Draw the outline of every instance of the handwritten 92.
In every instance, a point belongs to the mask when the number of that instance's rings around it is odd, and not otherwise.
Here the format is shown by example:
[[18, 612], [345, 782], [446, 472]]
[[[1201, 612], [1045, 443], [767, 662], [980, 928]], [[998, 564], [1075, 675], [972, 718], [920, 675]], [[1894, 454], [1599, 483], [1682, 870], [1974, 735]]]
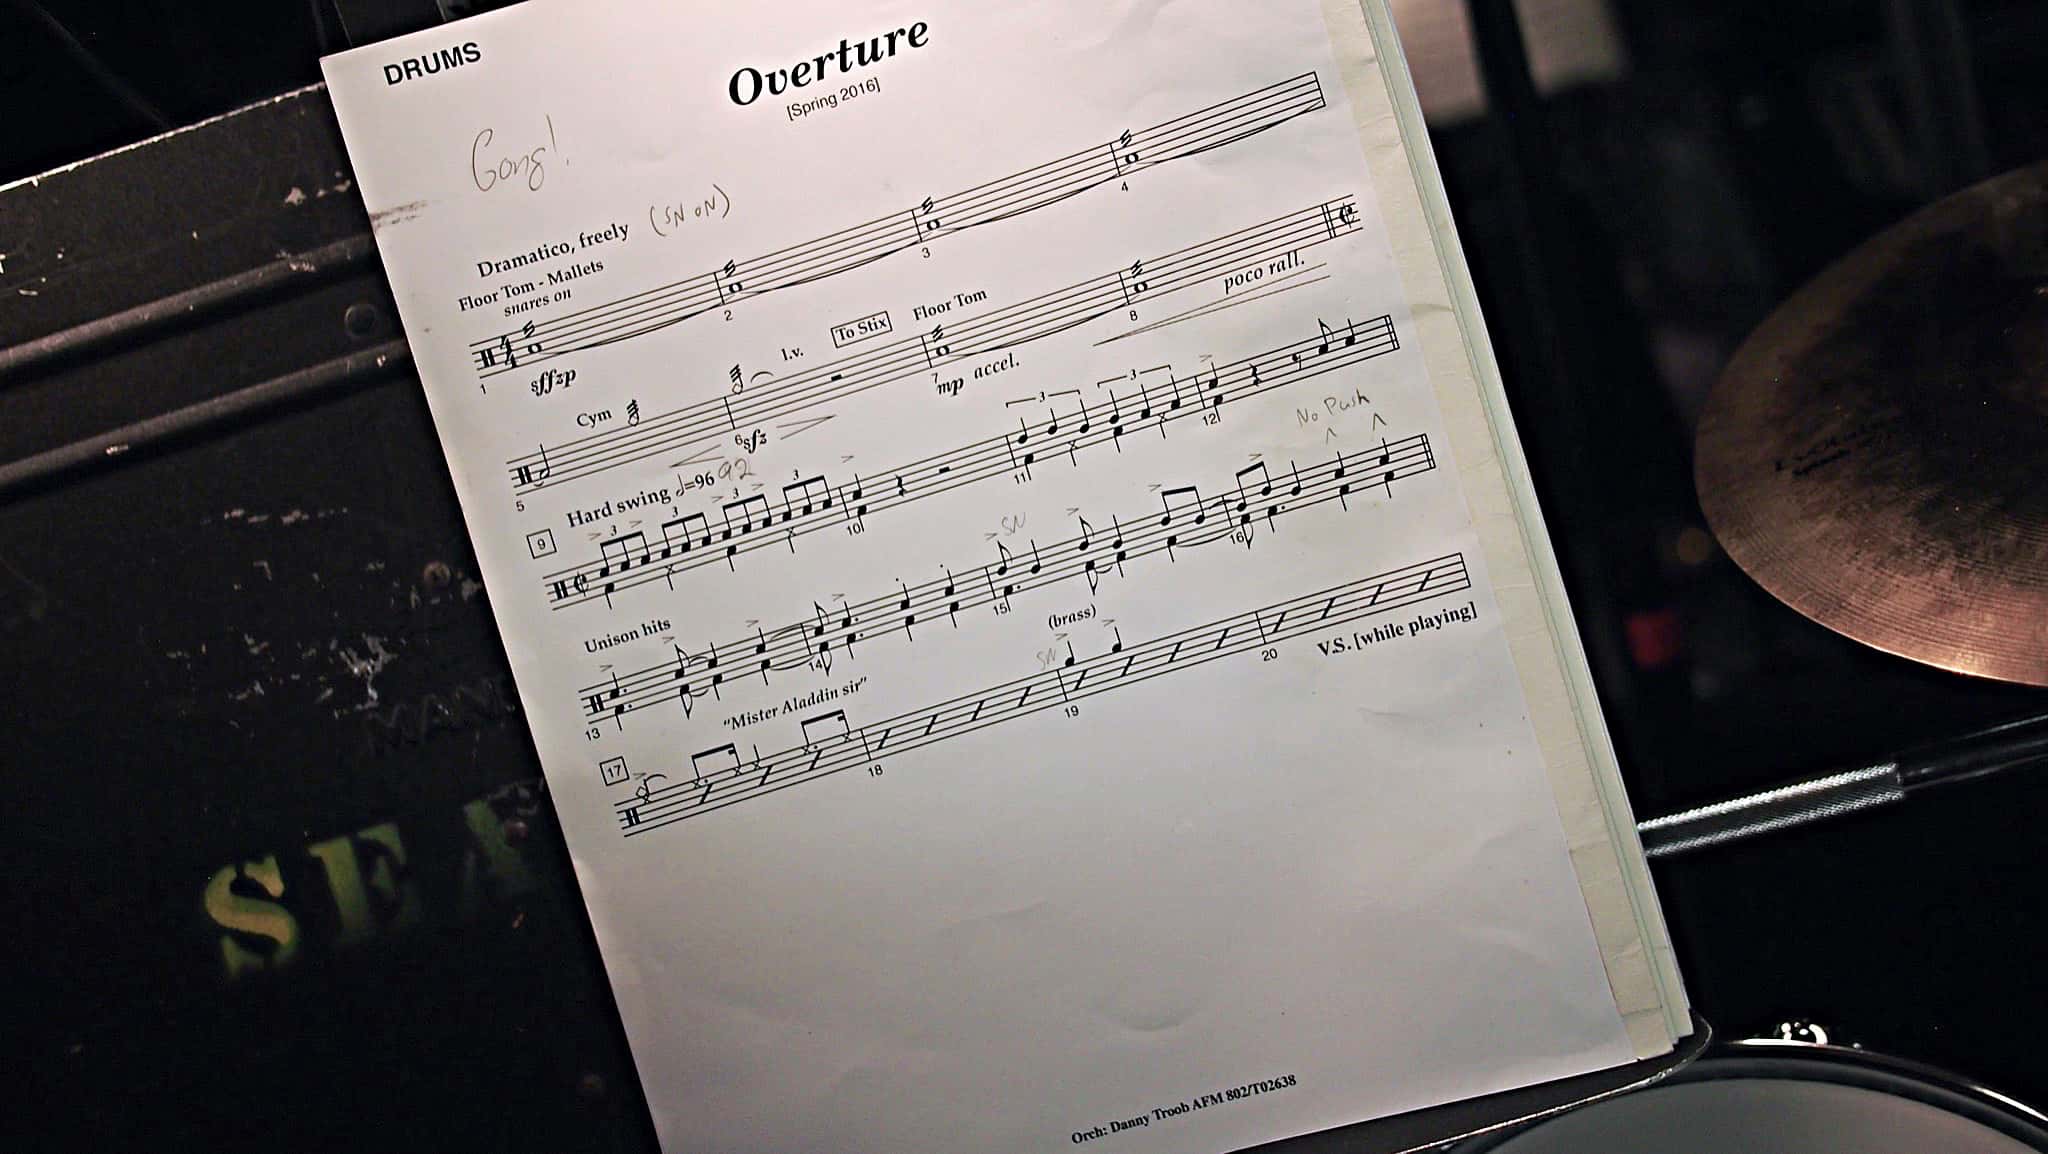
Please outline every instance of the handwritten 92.
[[545, 185], [548, 157], [561, 155], [550, 116], [543, 115], [547, 138], [546, 143], [522, 144], [509, 147], [499, 141], [495, 128], [487, 127], [477, 133], [470, 151], [470, 173], [474, 184], [481, 192], [523, 184], [528, 191], [537, 192]]

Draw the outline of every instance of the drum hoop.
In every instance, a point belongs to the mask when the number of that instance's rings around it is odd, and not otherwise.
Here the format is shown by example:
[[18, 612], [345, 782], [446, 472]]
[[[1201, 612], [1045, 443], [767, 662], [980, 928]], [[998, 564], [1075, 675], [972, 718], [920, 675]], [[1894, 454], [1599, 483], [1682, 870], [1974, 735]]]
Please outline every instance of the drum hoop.
[[[1694, 1082], [1733, 1080], [1808, 1081], [1868, 1090], [1919, 1102], [1972, 1121], [2036, 1149], [2048, 1152], [2048, 1115], [2009, 1096], [1938, 1067], [1843, 1046], [1761, 1039], [1721, 1046], [1708, 1055], [1631, 1094]], [[1539, 1127], [1541, 1122], [1457, 1147], [1459, 1154], [1480, 1154], [1497, 1150], [1511, 1138]]]

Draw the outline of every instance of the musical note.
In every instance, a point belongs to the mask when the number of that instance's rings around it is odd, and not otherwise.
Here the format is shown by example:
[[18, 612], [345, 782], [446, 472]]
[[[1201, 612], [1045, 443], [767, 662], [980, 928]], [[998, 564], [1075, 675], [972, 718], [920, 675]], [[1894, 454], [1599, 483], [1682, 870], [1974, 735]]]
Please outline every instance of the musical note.
[[[694, 543], [709, 545], [712, 539], [712, 534], [707, 517], [700, 512], [694, 512], [663, 522], [661, 526], [663, 541], [662, 559], [666, 560], [678, 553], [688, 554]], [[693, 522], [697, 532], [692, 532]]]
[[[780, 771], [779, 789], [965, 735], [1086, 696], [1108, 693], [1180, 669], [1245, 655], [1342, 624], [1470, 589], [1470, 577], [1462, 555], [1451, 554], [1261, 605], [1153, 640], [1128, 643], [1114, 624], [1112, 647], [1083, 659], [1069, 638], [1061, 662], [1032, 676], [978, 692], [948, 695], [946, 700], [857, 727], [842, 708], [801, 719], [797, 746], [764, 755], [756, 747], [749, 763], [730, 742], [692, 755], [690, 779], [615, 804], [622, 832], [630, 837], [750, 798], [766, 796], [769, 773]], [[756, 779], [744, 771], [750, 763], [769, 768]]]
[[[756, 494], [722, 504], [720, 508], [723, 519], [721, 539], [733, 543], [736, 534], [743, 537], [752, 531], [756, 524], [748, 511], [758, 506], [760, 510], [759, 527], [766, 530], [772, 523], [772, 515], [768, 510], [766, 498]], [[729, 560], [738, 552], [738, 544], [728, 544], [726, 555]]]
[[637, 531], [599, 542], [602, 563], [599, 572], [600, 579], [616, 573], [624, 573], [631, 567], [633, 551], [632, 543], [638, 540], [644, 564], [648, 551], [644, 532]]
[[[1015, 432], [986, 437], [884, 474], [895, 479], [878, 494], [869, 490], [861, 476], [843, 486], [825, 473], [783, 487], [780, 535], [754, 532], [768, 526], [772, 511], [764, 495], [728, 502], [716, 525], [701, 512], [664, 521], [658, 567], [653, 547], [631, 549], [631, 558], [593, 556], [573, 569], [544, 577], [548, 600], [564, 608], [604, 595], [607, 583], [617, 592], [656, 580], [673, 589], [680, 574], [722, 558], [732, 567], [737, 553], [779, 542], [794, 550], [795, 537], [982, 481], [1019, 473], [1027, 459], [1035, 463], [1047, 442], [1073, 456], [1078, 450], [1115, 443], [1114, 425], [1130, 428], [1125, 395], [1109, 389], [1098, 402], [1080, 405], [1073, 415], [1050, 412], [1047, 424], [1034, 428], [1021, 419]], [[1323, 338], [1319, 329], [1315, 336], [1234, 362], [1205, 364], [1199, 377], [1172, 380], [1194, 379], [1199, 391], [1234, 398], [1251, 396], [1256, 368], [1290, 348], [1314, 348]], [[1347, 497], [1357, 485], [1348, 478], [1362, 465], [1368, 469], [1366, 484], [1381, 485], [1389, 468], [1397, 479], [1435, 467], [1425, 442], [1416, 453], [1394, 453], [1386, 466], [1372, 468], [1380, 449], [1338, 457], [1337, 492], [1323, 492], [1348, 508]], [[1333, 342], [1332, 352], [1298, 373], [1260, 381], [1259, 389], [1277, 389], [1329, 370], [1384, 355], [1392, 349], [1390, 320], [1383, 317], [1363, 326], [1371, 339], [1348, 351]], [[1289, 508], [1263, 492], [1260, 496], [1269, 520]], [[846, 513], [826, 519], [816, 516], [835, 501]], [[1224, 519], [1241, 526], [1248, 510]], [[725, 548], [711, 551], [723, 529]], [[1250, 495], [1229, 497], [1233, 506]], [[1207, 510], [1190, 508], [1188, 519]], [[570, 583], [580, 576], [589, 586]], [[1107, 568], [1106, 554], [1096, 568]]]
[[800, 729], [803, 735], [803, 744], [808, 748], [820, 744], [820, 740], [813, 737], [813, 726], [830, 729], [836, 721], [838, 731], [829, 736], [842, 741], [850, 739], [853, 735], [853, 729], [844, 709], [836, 709], [829, 712], [800, 720]]
[[[1090, 517], [1076, 513], [1078, 533], [1052, 543], [1031, 539], [1028, 558], [1011, 551], [1006, 542], [996, 541], [997, 558], [981, 568], [973, 591], [962, 591], [952, 569], [941, 566], [945, 578], [914, 584], [898, 578], [895, 589], [864, 599], [836, 598], [834, 607], [815, 600], [809, 618], [769, 631], [750, 621], [747, 636], [717, 645], [691, 661], [711, 668], [703, 692], [717, 692], [720, 659], [751, 650], [751, 669], [816, 667], [829, 670], [834, 648], [854, 649], [867, 633], [859, 624], [879, 617], [888, 622], [883, 632], [911, 637], [914, 625], [943, 610], [955, 625], [969, 605], [1004, 605], [1021, 593], [1079, 577], [1094, 590], [1108, 561], [1121, 577], [1130, 559], [1161, 553], [1175, 560], [1178, 547], [1225, 539], [1244, 524], [1255, 503], [1263, 505], [1270, 520], [1284, 508], [1275, 499], [1283, 488], [1290, 492], [1285, 510], [1291, 513], [1327, 503], [1349, 506], [1341, 499], [1359, 470], [1359, 454], [1341, 454], [1316, 464], [1289, 463], [1285, 482], [1274, 482], [1270, 462], [1257, 462], [1233, 473], [1228, 492], [1204, 500], [1195, 484], [1161, 490], [1162, 515], [1157, 522], [1139, 515], [1133, 529], [1124, 529], [1121, 514], [1112, 513], [1108, 541]], [[1376, 466], [1379, 449], [1368, 450], [1362, 458], [1372, 484], [1388, 469], [1405, 476], [1433, 469], [1428, 438], [1420, 435], [1387, 442], [1388, 466]], [[623, 692], [616, 704], [634, 710], [664, 699], [653, 680], [667, 680], [686, 667], [679, 652], [677, 661], [646, 671], [613, 675]], [[611, 681], [582, 692], [610, 693]]]
[[1234, 474], [1239, 500], [1236, 507], [1243, 524], [1249, 524], [1250, 518], [1248, 511], [1251, 500], [1246, 487], [1246, 479], [1256, 474], [1260, 481], [1259, 494], [1262, 498], [1271, 494], [1272, 484], [1267, 466], [1264, 462], [1258, 462], [1240, 469]]
[[[994, 585], [994, 578], [1006, 576], [1010, 569], [1012, 557], [1006, 546], [998, 541], [997, 546], [1000, 563], [993, 571], [990, 582], [992, 590]], [[1008, 583], [1003, 588], [1002, 598], [1006, 600], [1015, 592], [1016, 587], [1014, 583]]]
[[[783, 486], [784, 509], [783, 520], [786, 524], [797, 516], [808, 516], [818, 509], [829, 510], [832, 504], [831, 490], [824, 477], [820, 475]], [[803, 501], [800, 509], [796, 507], [797, 494], [801, 494]]]
[[735, 743], [726, 743], [691, 755], [692, 785], [721, 776], [737, 776], [741, 771], [743, 763]]
[[[837, 360], [806, 365], [783, 374], [733, 377], [731, 389], [667, 412], [645, 414], [638, 425], [617, 424], [558, 446], [554, 484], [623, 469], [644, 458], [705, 450], [713, 443], [771, 421], [780, 425], [818, 408], [935, 367], [939, 360], [1019, 346], [1068, 331], [1076, 324], [1115, 308], [1123, 299], [1104, 300], [1100, 278], [1093, 279], [889, 342], [860, 346]], [[1214, 275], [1242, 265], [1298, 252], [1305, 242], [1287, 224], [1321, 205], [1133, 265], [1141, 271], [1138, 280], [1150, 296], [1207, 283]], [[1259, 368], [1253, 368], [1252, 392], [1263, 388]], [[563, 347], [551, 341], [546, 356], [562, 355]], [[1219, 391], [1225, 382], [1212, 372], [1210, 384]], [[1220, 392], [1208, 398], [1213, 407], [1224, 398]], [[1129, 281], [1129, 266], [1117, 273]]]
[[[706, 313], [738, 299], [812, 282], [866, 265], [879, 256], [935, 241], [941, 233], [955, 233], [1011, 219], [1124, 177], [1135, 166], [1148, 166], [1195, 155], [1251, 137], [1324, 107], [1323, 93], [1314, 73], [1303, 73], [1167, 120], [1149, 129], [1122, 132], [1109, 144], [1093, 143], [1067, 156], [1035, 164], [937, 201], [928, 196], [906, 213], [899, 211], [743, 263], [751, 270], [742, 283], [736, 259], [665, 285], [651, 286], [537, 325], [537, 335], [547, 344], [537, 357], [550, 357], [630, 339]], [[498, 335], [471, 345], [480, 377], [511, 370], [498, 362]], [[1337, 232], [1334, 216], [1318, 206], [1330, 234]], [[941, 203], [951, 205], [943, 224], [935, 213]], [[1141, 155], [1135, 141], [1158, 140]], [[1111, 164], [1100, 164], [1106, 146]]]

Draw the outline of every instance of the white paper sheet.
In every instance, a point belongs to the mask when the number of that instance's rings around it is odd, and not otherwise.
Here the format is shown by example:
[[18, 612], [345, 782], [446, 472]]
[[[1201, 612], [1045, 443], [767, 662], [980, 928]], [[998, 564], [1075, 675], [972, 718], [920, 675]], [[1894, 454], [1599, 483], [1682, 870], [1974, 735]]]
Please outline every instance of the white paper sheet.
[[663, 1143], [673, 1151], [1222, 1150], [1630, 1060], [1484, 562], [1421, 357], [1320, 4], [1180, 0], [1131, 4], [799, 3], [718, 8], [542, 1], [327, 59], [326, 72]]

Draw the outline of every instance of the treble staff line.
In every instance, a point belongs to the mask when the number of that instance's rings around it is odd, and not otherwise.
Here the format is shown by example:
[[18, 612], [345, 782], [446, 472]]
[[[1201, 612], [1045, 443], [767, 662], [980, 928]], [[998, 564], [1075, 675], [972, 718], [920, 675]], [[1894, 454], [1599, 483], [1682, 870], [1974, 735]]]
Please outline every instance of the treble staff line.
[[675, 657], [583, 687], [577, 694], [585, 719], [621, 721], [626, 714], [676, 701], [689, 713], [692, 701], [741, 680], [804, 667], [830, 658], [899, 634], [914, 642], [916, 628], [954, 620], [963, 611], [1008, 604], [1013, 597], [1085, 576], [1091, 584], [1143, 558], [1193, 549], [1241, 535], [1249, 548], [1261, 520], [1271, 529], [1281, 517], [1339, 501], [1348, 512], [1350, 496], [1382, 489], [1391, 498], [1393, 482], [1433, 471], [1437, 464], [1426, 434], [1417, 434], [1303, 468], [1291, 462], [1283, 471], [1259, 463], [1237, 472], [1232, 487], [1212, 486], [1213, 497], [1201, 497], [1198, 485], [1163, 490], [1160, 510], [1123, 510], [1100, 526], [1081, 516], [1079, 533], [1054, 542], [1012, 548], [999, 542], [996, 560], [958, 570], [942, 566], [946, 575], [831, 608], [814, 603], [815, 616], [693, 652], [674, 645]]
[[[1153, 640], [1082, 658], [1070, 656], [1065, 664], [856, 728], [843, 709], [800, 720], [805, 742], [772, 753], [741, 757], [735, 742], [691, 755], [691, 778], [656, 788], [644, 779], [632, 795], [613, 804], [622, 835], [631, 837], [838, 773], [1161, 676], [1471, 589], [1470, 575], [1462, 553], [1451, 553], [1175, 632]], [[810, 726], [838, 722], [840, 732], [813, 742]], [[721, 764], [712, 773], [703, 773], [702, 760], [708, 757]], [[1268, 617], [1282, 624], [1262, 625]]]
[[1157, 258], [1134, 262], [1136, 292], [1118, 270], [969, 319], [882, 345], [764, 384], [644, 418], [639, 424], [568, 440], [506, 461], [514, 492], [520, 494], [594, 475], [650, 456], [688, 449], [737, 431], [870, 390], [953, 361], [1012, 348], [1063, 332], [1132, 303], [1138, 296], [1166, 294], [1226, 272], [1352, 235], [1359, 228], [1355, 198], [1349, 194]]
[[636, 529], [599, 541], [598, 557], [545, 575], [541, 584], [553, 610], [601, 601], [609, 605], [612, 594], [683, 573], [771, 545], [786, 544], [793, 550], [796, 537], [901, 507], [995, 477], [1026, 471], [1064, 454], [1072, 463], [1079, 452], [1193, 415], [1306, 381], [1395, 351], [1401, 346], [1390, 316], [1331, 330], [1319, 324], [1319, 334], [1183, 378], [1173, 374], [1164, 384], [1139, 383], [1135, 393], [1082, 406], [1064, 416], [1050, 410], [1047, 419], [901, 466], [835, 485], [822, 475], [784, 486], [780, 514], [763, 495], [722, 503], [718, 525], [703, 511], [663, 520], [654, 530]]
[[489, 378], [530, 363], [645, 335], [737, 301], [824, 279], [946, 235], [1005, 220], [1057, 203], [1138, 171], [1223, 147], [1325, 107], [1319, 78], [1311, 71], [1119, 138], [1032, 167], [943, 198], [935, 198], [745, 262], [730, 261], [712, 271], [521, 326], [469, 342], [478, 377]]

